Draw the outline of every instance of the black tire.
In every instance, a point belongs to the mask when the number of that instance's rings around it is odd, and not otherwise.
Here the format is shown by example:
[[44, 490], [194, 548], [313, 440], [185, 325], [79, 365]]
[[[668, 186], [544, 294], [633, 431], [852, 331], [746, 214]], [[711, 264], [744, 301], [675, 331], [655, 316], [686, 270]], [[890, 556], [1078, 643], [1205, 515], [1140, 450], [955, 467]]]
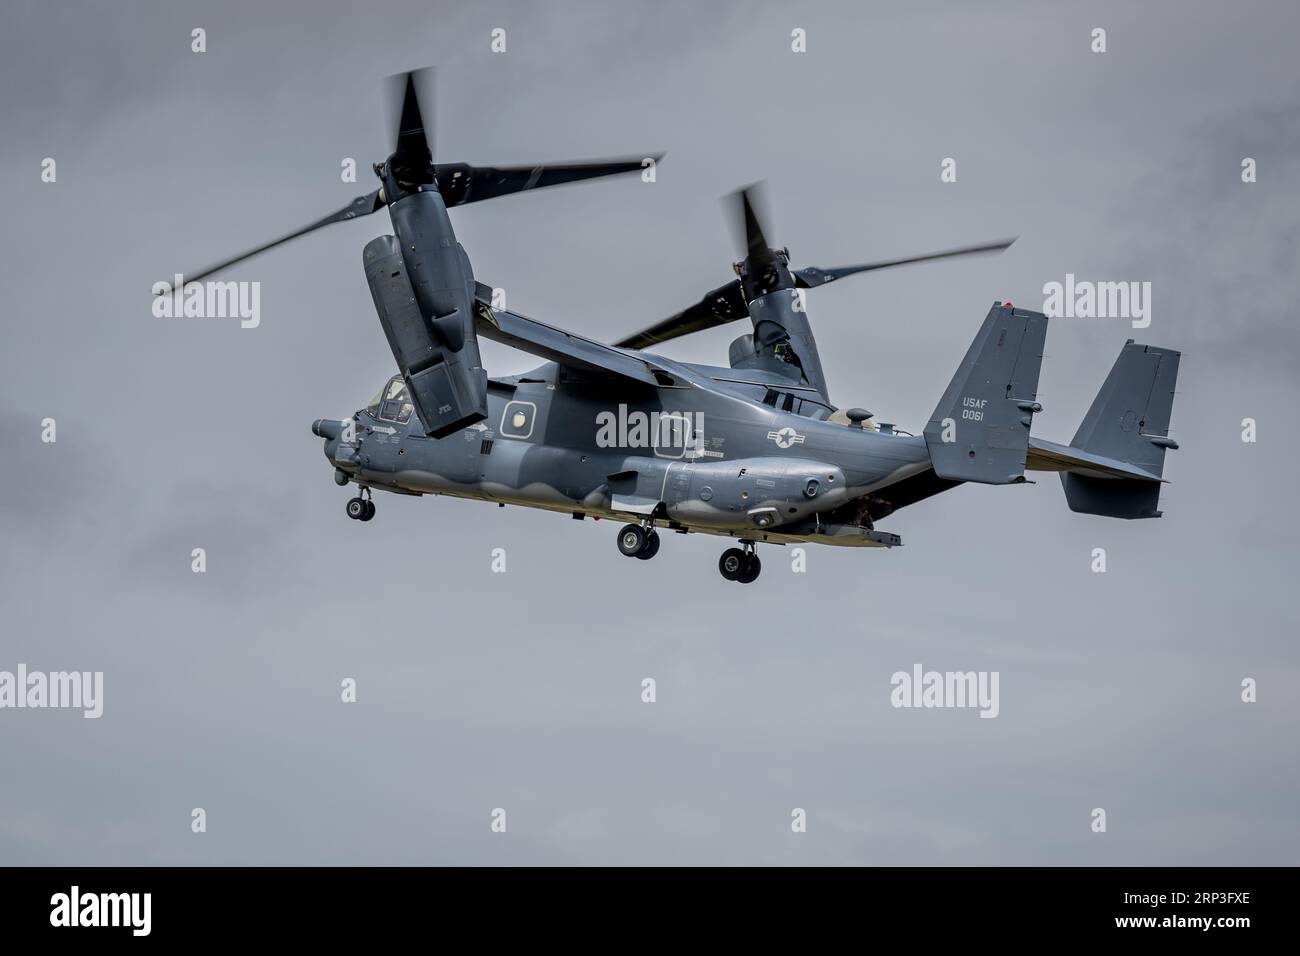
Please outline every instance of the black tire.
[[347, 502], [346, 509], [349, 518], [360, 521], [367, 512], [366, 503], [361, 497], [354, 497]]
[[637, 559], [648, 560], [654, 557], [658, 552], [661, 541], [660, 537], [653, 529], [647, 536], [647, 540], [641, 551], [636, 554]]
[[365, 502], [366, 510], [359, 520], [368, 522], [375, 516], [376, 508], [372, 500], [366, 500]]
[[756, 554], [750, 554], [747, 558], [744, 570], [737, 576], [736, 580], [744, 584], [748, 584], [754, 582], [758, 577], [761, 571], [761, 561]]
[[746, 556], [743, 550], [735, 548], [725, 550], [719, 560], [719, 571], [726, 580], [737, 580], [746, 567]]
[[629, 524], [620, 529], [617, 540], [617, 545], [621, 553], [626, 556], [635, 557], [646, 546], [647, 538], [646, 532], [639, 525]]

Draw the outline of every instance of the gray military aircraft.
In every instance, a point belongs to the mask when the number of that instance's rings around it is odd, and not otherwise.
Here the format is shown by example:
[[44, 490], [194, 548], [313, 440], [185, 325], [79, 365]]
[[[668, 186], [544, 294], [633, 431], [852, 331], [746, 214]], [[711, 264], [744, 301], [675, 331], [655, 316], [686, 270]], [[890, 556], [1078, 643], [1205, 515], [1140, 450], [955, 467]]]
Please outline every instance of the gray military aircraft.
[[[790, 269], [788, 250], [769, 246], [752, 188], [735, 197], [746, 245], [735, 278], [679, 314], [609, 345], [494, 306], [492, 288], [478, 282], [451, 226], [447, 208], [512, 192], [644, 169], [645, 159], [510, 168], [434, 163], [417, 87], [426, 83], [424, 71], [399, 78], [401, 106], [396, 148], [375, 170], [382, 186], [316, 223], [204, 271], [191, 282], [309, 231], [388, 208], [394, 233], [371, 240], [362, 252], [367, 282], [399, 371], [351, 419], [315, 421], [337, 484], [361, 489], [346, 506], [349, 517], [368, 522], [375, 514], [373, 491], [456, 496], [626, 521], [616, 537], [620, 553], [645, 561], [660, 550], [659, 529], [720, 535], [736, 540], [718, 562], [723, 578], [750, 584], [760, 575], [759, 543], [895, 547], [901, 538], [874, 525], [894, 511], [965, 483], [1025, 483], [1025, 470], [1060, 471], [1068, 504], [1073, 511], [1122, 518], [1156, 517], [1166, 449], [1178, 447], [1168, 434], [1180, 352], [1127, 342], [1069, 446], [1030, 435], [1047, 322], [1046, 315], [995, 301], [921, 435], [909, 434], [859, 408], [839, 409], [832, 401], [805, 308], [805, 291], [846, 276], [925, 261], [1003, 250], [1012, 240], [848, 267]], [[727, 367], [683, 363], [645, 350], [686, 334], [748, 318], [753, 328], [732, 342]], [[545, 364], [519, 376], [489, 377], [480, 360], [479, 336], [545, 358]]]

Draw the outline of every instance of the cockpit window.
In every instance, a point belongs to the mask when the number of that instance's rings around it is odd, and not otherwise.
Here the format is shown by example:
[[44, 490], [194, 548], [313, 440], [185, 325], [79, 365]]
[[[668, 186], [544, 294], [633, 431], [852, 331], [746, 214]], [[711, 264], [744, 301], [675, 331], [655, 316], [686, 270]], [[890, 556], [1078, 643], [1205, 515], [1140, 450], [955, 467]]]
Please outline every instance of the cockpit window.
[[413, 412], [413, 405], [409, 400], [409, 396], [405, 382], [399, 377], [393, 377], [374, 398], [367, 410], [375, 417], [381, 420], [404, 424], [408, 423]]

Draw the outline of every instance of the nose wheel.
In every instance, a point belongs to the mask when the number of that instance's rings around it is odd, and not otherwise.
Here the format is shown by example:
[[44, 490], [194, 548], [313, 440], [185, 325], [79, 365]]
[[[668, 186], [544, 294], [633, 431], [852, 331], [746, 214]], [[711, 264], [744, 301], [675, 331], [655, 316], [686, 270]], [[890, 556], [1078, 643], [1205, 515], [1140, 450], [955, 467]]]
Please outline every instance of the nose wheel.
[[660, 539], [653, 526], [645, 527], [638, 525], [630, 524], [623, 527], [619, 532], [617, 540], [618, 549], [625, 556], [646, 560], [653, 558], [659, 549]]
[[732, 548], [724, 551], [719, 560], [719, 571], [726, 580], [735, 581], [746, 584], [751, 583], [757, 579], [761, 571], [761, 562], [756, 553], [755, 545], [751, 542], [744, 542], [744, 548]]
[[364, 521], [369, 521], [374, 517], [376, 508], [369, 496], [369, 490], [365, 489], [362, 493], [365, 497], [358, 496], [351, 499], [347, 502], [346, 509], [349, 519]]

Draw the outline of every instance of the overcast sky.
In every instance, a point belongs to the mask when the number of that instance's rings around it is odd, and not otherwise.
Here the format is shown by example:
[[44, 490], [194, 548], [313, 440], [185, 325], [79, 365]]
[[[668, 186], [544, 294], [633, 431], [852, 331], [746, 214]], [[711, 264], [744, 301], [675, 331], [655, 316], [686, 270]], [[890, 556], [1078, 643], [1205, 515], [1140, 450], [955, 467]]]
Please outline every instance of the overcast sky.
[[[0, 710], [0, 863], [1300, 864], [1296, 449], [1300, 156], [1294, 3], [1145, 2], [1141, 4], [581, 3], [6, 3], [0, 15], [3, 343], [0, 349], [0, 669], [104, 671], [104, 717], [54, 710]], [[684, 307], [729, 278], [733, 249], [718, 197], [766, 178], [774, 236], [798, 265], [838, 265], [1018, 235], [1007, 254], [848, 279], [808, 296], [833, 399], [919, 432], [994, 299], [1041, 309], [1046, 281], [1151, 281], [1152, 323], [1060, 318], [1050, 322], [1034, 434], [1068, 442], [1126, 337], [1184, 351], [1160, 520], [1127, 522], [1070, 513], [1055, 475], [1018, 487], [965, 486], [881, 521], [906, 544], [890, 552], [809, 548], [807, 574], [792, 573], [788, 549], [766, 548], [761, 581], [743, 589], [717, 575], [720, 538], [670, 535], [649, 563], [617, 556], [613, 524], [455, 499], [378, 496], [374, 522], [350, 522], [310, 421], [351, 414], [394, 369], [361, 269], [362, 245], [390, 228], [383, 214], [323, 231], [229, 272], [261, 285], [261, 324], [154, 318], [150, 286], [316, 219], [373, 187], [366, 169], [389, 151], [381, 78], [437, 64], [436, 159], [491, 164], [667, 152], [654, 185], [633, 177], [515, 196], [452, 211], [479, 280], [506, 288], [512, 310], [610, 340]], [[1000, 672], [1000, 714], [892, 708], [890, 675], [914, 666]], [[735, 325], [671, 343], [664, 355], [723, 365]], [[488, 342], [482, 352], [493, 374], [523, 371], [538, 360]], [[362, 167], [358, 184], [339, 181], [345, 156]], [[491, 549], [506, 549], [508, 573], [491, 573]], [[1092, 28], [1107, 29], [1107, 52], [1090, 52]], [[1258, 442], [1241, 442], [1244, 417], [1258, 419]], [[939, 181], [943, 158], [957, 160], [957, 183]], [[1257, 160], [1258, 182], [1241, 182], [1242, 158]], [[1106, 548], [1108, 572], [1091, 573], [1093, 548]], [[191, 52], [192, 28], [207, 30], [207, 53]], [[790, 832], [794, 807], [807, 810], [807, 833]], [[792, 29], [807, 30], [807, 53], [790, 51]], [[357, 680], [357, 703], [340, 701], [342, 679]], [[1241, 702], [1242, 679], [1257, 680], [1258, 702]], [[190, 572], [195, 547], [207, 549], [207, 573]], [[194, 807], [206, 809], [207, 833], [190, 832]], [[508, 811], [507, 833], [489, 830], [496, 807]], [[506, 53], [489, 50], [494, 27], [506, 29]], [[657, 681], [657, 703], [640, 701], [645, 677]], [[57, 420], [57, 442], [40, 441], [45, 417]], [[57, 181], [41, 182], [43, 158], [56, 159]]]

